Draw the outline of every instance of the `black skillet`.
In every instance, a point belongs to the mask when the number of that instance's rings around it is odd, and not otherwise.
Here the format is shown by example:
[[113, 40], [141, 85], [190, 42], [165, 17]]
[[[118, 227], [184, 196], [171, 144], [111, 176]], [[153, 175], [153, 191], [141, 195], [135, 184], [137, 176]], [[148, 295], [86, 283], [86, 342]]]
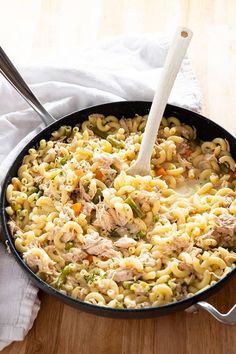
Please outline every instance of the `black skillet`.
[[[236, 272], [236, 268], [229, 273], [221, 280], [212, 286], [201, 292], [189, 298], [180, 301], [157, 307], [144, 308], [138, 309], [115, 309], [91, 304], [75, 299], [63, 294], [40, 279], [27, 265], [22, 259], [20, 254], [16, 249], [8, 225], [9, 217], [5, 211], [7, 204], [5, 192], [8, 185], [11, 181], [12, 177], [16, 176], [18, 169], [22, 163], [23, 157], [27, 154], [29, 149], [38, 145], [39, 141], [43, 139], [47, 140], [51, 138], [51, 133], [63, 125], [69, 125], [73, 126], [87, 119], [88, 115], [95, 113], [101, 113], [105, 115], [113, 115], [118, 118], [127, 117], [125, 118], [133, 117], [137, 114], [142, 115], [148, 114], [151, 104], [150, 102], [138, 101], [123, 101], [119, 102], [109, 103], [91, 107], [75, 112], [56, 121], [50, 115], [45, 119], [54, 120], [54, 121], [33, 138], [24, 148], [19, 154], [10, 168], [2, 185], [2, 189], [0, 201], [0, 214], [3, 236], [6, 244], [17, 261], [31, 279], [35, 285], [47, 293], [56, 297], [66, 303], [81, 310], [98, 315], [106, 317], [121, 318], [144, 318], [155, 317], [168, 314], [178, 310], [202, 308], [209, 312], [220, 321], [227, 324], [236, 324], [236, 305], [226, 314], [221, 314], [210, 304], [202, 301], [222, 287]], [[196, 127], [198, 137], [203, 140], [211, 140], [217, 137], [227, 139], [230, 145], [232, 155], [236, 160], [236, 139], [226, 130], [207, 118], [183, 108], [171, 105], [167, 105], [164, 113], [165, 117], [173, 116], [178, 118], [182, 122]], [[0, 49], [0, 70], [4, 75], [25, 98], [25, 94], [30, 94], [28, 101], [36, 100], [32, 93], [14, 68], [14, 73], [12, 70], [12, 65], [8, 58], [6, 63], [6, 54]], [[38, 110], [42, 109], [40, 104], [37, 100]], [[24, 85], [25, 90], [22, 94], [22, 81]], [[17, 76], [17, 80], [12, 80]], [[21, 79], [21, 85], [18, 84]]]

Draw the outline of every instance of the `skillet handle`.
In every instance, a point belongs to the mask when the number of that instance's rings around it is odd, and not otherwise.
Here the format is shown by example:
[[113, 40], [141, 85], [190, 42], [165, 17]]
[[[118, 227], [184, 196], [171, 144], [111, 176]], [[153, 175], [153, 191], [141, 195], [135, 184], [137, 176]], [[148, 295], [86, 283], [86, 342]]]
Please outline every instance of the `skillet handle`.
[[194, 312], [198, 309], [202, 309], [208, 312], [209, 313], [216, 319], [220, 322], [229, 325], [235, 325], [236, 323], [236, 304], [226, 313], [224, 314], [219, 312], [215, 307], [208, 303], [203, 301], [201, 301], [199, 302], [187, 309], [187, 312]]
[[55, 120], [46, 110], [35, 96], [21, 76], [15, 67], [1, 47], [0, 48], [0, 72], [6, 79], [18, 92], [26, 101], [36, 112], [40, 117], [46, 126], [54, 122]]

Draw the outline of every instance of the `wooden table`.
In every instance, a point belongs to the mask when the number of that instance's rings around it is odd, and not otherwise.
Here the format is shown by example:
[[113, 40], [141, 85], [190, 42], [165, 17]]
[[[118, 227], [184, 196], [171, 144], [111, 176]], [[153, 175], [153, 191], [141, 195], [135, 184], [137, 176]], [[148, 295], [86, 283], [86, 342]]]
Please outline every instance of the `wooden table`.
[[[73, 48], [87, 44], [93, 44], [97, 39], [122, 34], [131, 34], [169, 30], [179, 24], [187, 25], [195, 32], [189, 52], [195, 70], [203, 93], [203, 113], [235, 133], [236, 129], [236, 1], [232, 0], [114, 0], [32, 0], [0, 0], [0, 23], [1, 43], [9, 55], [21, 64], [33, 63], [39, 59], [46, 58], [52, 54], [62, 55], [66, 50], [73, 52]], [[220, 324], [203, 311], [197, 314], [177, 313], [160, 318], [148, 320], [116, 320], [101, 318], [86, 314], [66, 306], [50, 296], [40, 293], [42, 304], [41, 309], [33, 327], [23, 342], [14, 343], [1, 352], [5, 354], [94, 354], [142, 354], [200, 354], [236, 354], [236, 328]], [[234, 279], [217, 294], [210, 298], [210, 302], [217, 306], [219, 310], [226, 311], [236, 302], [236, 280]], [[16, 31], [21, 40], [15, 35]]]

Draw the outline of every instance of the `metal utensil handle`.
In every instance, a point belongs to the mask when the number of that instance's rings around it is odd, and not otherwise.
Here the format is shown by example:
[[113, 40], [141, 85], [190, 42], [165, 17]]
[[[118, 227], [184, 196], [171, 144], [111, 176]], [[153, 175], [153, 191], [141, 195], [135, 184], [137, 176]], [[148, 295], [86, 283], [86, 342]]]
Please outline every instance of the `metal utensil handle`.
[[0, 46], [0, 71], [7, 80], [19, 93], [30, 105], [38, 114], [46, 126], [50, 124], [56, 120], [46, 111], [46, 110], [35, 96], [21, 76], [6, 54]]
[[200, 302], [199, 302], [187, 309], [187, 312], [193, 312], [197, 310], [198, 309], [202, 309], [208, 312], [209, 313], [216, 319], [220, 322], [229, 325], [235, 325], [236, 323], [236, 305], [233, 306], [228, 312], [224, 314], [218, 311], [215, 307], [208, 303], [203, 301], [202, 301]]

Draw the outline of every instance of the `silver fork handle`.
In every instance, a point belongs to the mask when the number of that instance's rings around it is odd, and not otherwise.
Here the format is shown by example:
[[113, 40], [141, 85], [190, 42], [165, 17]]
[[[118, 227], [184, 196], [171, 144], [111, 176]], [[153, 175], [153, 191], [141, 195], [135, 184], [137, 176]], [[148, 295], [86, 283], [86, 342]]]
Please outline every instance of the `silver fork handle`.
[[7, 80], [19, 93], [36, 112], [40, 117], [46, 126], [54, 122], [55, 120], [46, 110], [35, 96], [21, 76], [15, 67], [1, 47], [0, 48], [0, 71]]
[[201, 301], [192, 306], [185, 311], [190, 312], [196, 312], [196, 310], [201, 309], [202, 309], [208, 312], [209, 313], [216, 319], [220, 322], [229, 325], [235, 325], [236, 323], [236, 305], [233, 306], [228, 312], [224, 314], [218, 311], [215, 307], [208, 303], [203, 301]]

